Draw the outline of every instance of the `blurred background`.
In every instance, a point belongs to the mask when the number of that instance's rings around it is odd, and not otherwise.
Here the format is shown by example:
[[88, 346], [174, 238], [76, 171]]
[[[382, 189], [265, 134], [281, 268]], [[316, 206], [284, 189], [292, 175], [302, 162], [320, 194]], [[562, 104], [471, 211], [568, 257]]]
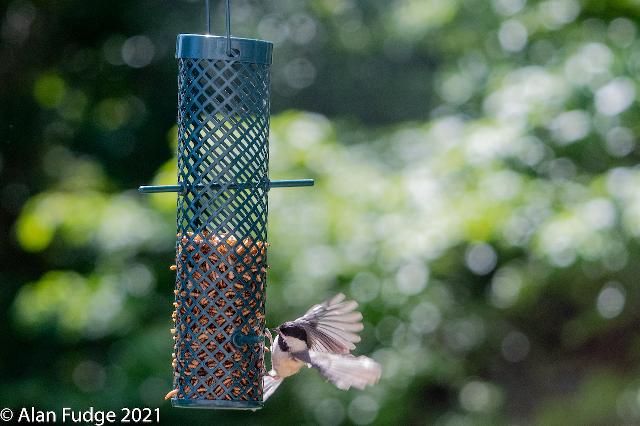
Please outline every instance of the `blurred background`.
[[[175, 35], [204, 30], [203, 1], [79, 1], [11, 0], [0, 5], [0, 336], [0, 405], [116, 409], [139, 406], [160, 407], [164, 424], [371, 424], [504, 425], [640, 424], [640, 307], [639, 290], [640, 186], [639, 151], [640, 117], [636, 102], [640, 71], [639, 2], [634, 0], [279, 0], [233, 0], [233, 34], [273, 40], [271, 178], [314, 177], [316, 187], [270, 192], [270, 263], [267, 324], [271, 327], [303, 313], [311, 305], [340, 290], [360, 301], [366, 324], [358, 353], [370, 355], [384, 365], [382, 383], [365, 391], [341, 392], [309, 370], [287, 380], [262, 411], [255, 413], [177, 410], [161, 399], [171, 388], [171, 314], [174, 282], [175, 194], [138, 195], [140, 184], [173, 184], [176, 180], [176, 92]], [[214, 32], [224, 32], [222, 6], [214, 2]]]

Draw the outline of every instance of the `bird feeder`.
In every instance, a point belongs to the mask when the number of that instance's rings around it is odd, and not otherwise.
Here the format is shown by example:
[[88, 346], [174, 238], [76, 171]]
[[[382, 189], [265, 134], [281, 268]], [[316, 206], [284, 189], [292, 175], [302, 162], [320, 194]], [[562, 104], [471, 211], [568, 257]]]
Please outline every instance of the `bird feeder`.
[[210, 36], [209, 2], [206, 3], [207, 34], [181, 34], [177, 36], [176, 56], [178, 63], [178, 185], [139, 187], [141, 193], [177, 192], [176, 278], [173, 320], [174, 356], [173, 362], [175, 394], [171, 404], [176, 407], [235, 409], [261, 409], [263, 398], [265, 304], [266, 277], [268, 192], [272, 188], [312, 186], [312, 179], [275, 181], [268, 178], [270, 102], [270, 71], [273, 44], [267, 41], [231, 37], [230, 32], [230, 3], [226, 1], [226, 36]]

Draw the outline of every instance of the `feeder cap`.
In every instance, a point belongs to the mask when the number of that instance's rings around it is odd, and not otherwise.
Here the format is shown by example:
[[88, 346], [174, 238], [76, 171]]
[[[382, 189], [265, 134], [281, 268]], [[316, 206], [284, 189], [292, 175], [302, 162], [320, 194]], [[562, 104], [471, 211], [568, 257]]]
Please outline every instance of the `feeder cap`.
[[235, 61], [270, 65], [272, 61], [272, 53], [273, 43], [262, 40], [238, 38], [234, 37], [230, 37], [231, 53], [229, 56], [227, 49], [228, 38], [223, 36], [218, 36], [198, 34], [180, 34], [177, 36], [176, 51], [176, 58], [184, 59], [237, 60]]

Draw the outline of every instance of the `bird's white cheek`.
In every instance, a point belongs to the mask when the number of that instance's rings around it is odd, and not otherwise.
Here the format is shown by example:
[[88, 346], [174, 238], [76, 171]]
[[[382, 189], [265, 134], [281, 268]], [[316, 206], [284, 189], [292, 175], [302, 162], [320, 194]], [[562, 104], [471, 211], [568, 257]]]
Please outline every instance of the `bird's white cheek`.
[[308, 347], [305, 341], [293, 337], [287, 336], [283, 337], [289, 348], [289, 352], [291, 353], [300, 352], [304, 351], [308, 349]]

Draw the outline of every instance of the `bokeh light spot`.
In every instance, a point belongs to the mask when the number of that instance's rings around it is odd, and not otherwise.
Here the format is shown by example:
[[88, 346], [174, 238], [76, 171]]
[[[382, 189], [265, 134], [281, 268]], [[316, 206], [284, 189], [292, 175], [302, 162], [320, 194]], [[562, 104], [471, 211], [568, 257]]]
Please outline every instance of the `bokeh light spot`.
[[396, 283], [400, 292], [407, 295], [414, 295], [420, 293], [427, 285], [429, 277], [429, 268], [422, 262], [414, 261], [401, 267], [396, 274]]
[[607, 33], [609, 38], [617, 45], [623, 47], [629, 46], [634, 40], [637, 34], [637, 29], [635, 24], [631, 20], [621, 17], [613, 20], [609, 25]]
[[499, 13], [503, 15], [508, 16], [513, 15], [522, 10], [526, 3], [526, 0], [493, 0], [492, 3], [493, 8]]
[[595, 97], [595, 104], [598, 112], [606, 116], [614, 116], [621, 113], [631, 106], [635, 100], [636, 92], [634, 83], [629, 79], [621, 77], [613, 80], [598, 90]]
[[371, 423], [376, 419], [379, 409], [379, 405], [375, 399], [367, 395], [360, 395], [353, 399], [349, 405], [348, 412], [349, 417], [355, 424], [362, 425], [366, 425]]
[[314, 81], [316, 77], [316, 68], [307, 58], [298, 58], [289, 62], [284, 68], [284, 74], [286, 78], [286, 83], [292, 88], [297, 90], [305, 88], [311, 85]]
[[600, 292], [597, 297], [596, 306], [598, 312], [604, 319], [611, 319], [617, 317], [623, 311], [626, 297], [621, 287], [616, 283], [608, 283]]
[[73, 381], [80, 390], [86, 393], [92, 393], [100, 391], [104, 386], [106, 379], [106, 373], [103, 366], [94, 361], [86, 360], [79, 363], [73, 371], [72, 377]]
[[52, 108], [58, 106], [62, 101], [66, 92], [66, 85], [64, 80], [57, 74], [46, 74], [39, 77], [34, 84], [33, 93], [36, 100], [41, 107], [48, 108]]
[[374, 274], [367, 272], [360, 272], [355, 276], [350, 285], [351, 295], [357, 300], [362, 303], [368, 303], [375, 299], [378, 295], [380, 287], [380, 279]]
[[494, 249], [489, 244], [483, 243], [475, 243], [468, 248], [465, 255], [466, 266], [474, 273], [478, 275], [485, 275], [491, 272], [495, 267], [497, 263], [497, 255]]
[[632, 131], [625, 127], [618, 126], [611, 129], [607, 132], [605, 139], [607, 152], [614, 157], [624, 157], [633, 152], [635, 148], [635, 137]]
[[334, 426], [343, 423], [346, 414], [344, 406], [340, 400], [332, 398], [324, 399], [318, 402], [315, 408], [314, 413], [315, 418], [320, 425], [325, 426]]
[[133, 68], [142, 68], [150, 64], [154, 58], [155, 52], [155, 46], [149, 37], [142, 35], [137, 35], [127, 39], [122, 45], [121, 52], [122, 60], [128, 65]]
[[493, 305], [499, 308], [508, 308], [517, 302], [523, 284], [521, 276], [517, 270], [511, 267], [503, 267], [496, 272], [492, 279], [490, 290], [490, 300]]
[[459, 395], [460, 405], [466, 410], [473, 412], [480, 412], [489, 411], [495, 404], [494, 395], [492, 395], [492, 388], [486, 383], [479, 381], [471, 381], [463, 386]]
[[560, 145], [567, 145], [583, 138], [588, 135], [591, 125], [591, 118], [585, 111], [579, 110], [575, 110], [562, 113], [552, 121], [549, 127], [554, 138]]
[[517, 52], [522, 50], [526, 46], [528, 38], [528, 33], [526, 28], [519, 20], [508, 20], [501, 25], [498, 34], [499, 41], [503, 49], [510, 52]]

